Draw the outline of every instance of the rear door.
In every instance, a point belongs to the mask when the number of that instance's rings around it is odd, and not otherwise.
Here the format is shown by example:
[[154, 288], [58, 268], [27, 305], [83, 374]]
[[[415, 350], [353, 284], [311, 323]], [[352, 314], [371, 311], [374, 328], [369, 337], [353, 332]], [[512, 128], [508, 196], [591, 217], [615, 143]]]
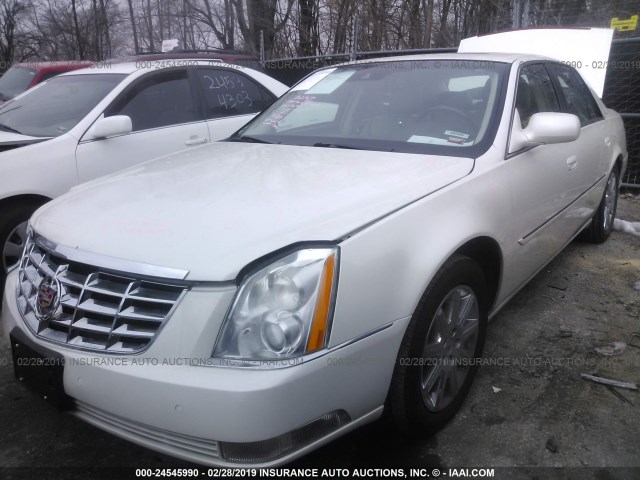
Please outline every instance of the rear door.
[[[576, 115], [580, 119], [581, 127], [580, 137], [574, 142], [574, 158], [575, 162], [570, 177], [570, 190], [574, 197], [584, 196], [605, 173], [607, 169], [607, 163], [605, 159], [612, 157], [611, 153], [605, 155], [612, 147], [610, 139], [606, 138], [606, 126], [603, 115], [591, 92], [582, 78], [573, 68], [560, 64], [550, 64], [549, 69], [557, 91], [562, 111]], [[597, 204], [590, 207], [596, 208]]]
[[145, 161], [185, 149], [204, 144], [210, 141], [209, 131], [189, 73], [186, 69], [160, 70], [144, 76], [133, 83], [105, 110], [103, 116], [126, 115], [132, 119], [133, 132], [126, 134], [103, 139], [80, 140], [76, 153], [79, 181], [83, 182]]
[[220, 140], [228, 137], [243, 126], [257, 114], [272, 104], [277, 99], [268, 90], [247, 75], [229, 68], [213, 67], [201, 67], [197, 69], [196, 76], [203, 96], [204, 112], [212, 141]]

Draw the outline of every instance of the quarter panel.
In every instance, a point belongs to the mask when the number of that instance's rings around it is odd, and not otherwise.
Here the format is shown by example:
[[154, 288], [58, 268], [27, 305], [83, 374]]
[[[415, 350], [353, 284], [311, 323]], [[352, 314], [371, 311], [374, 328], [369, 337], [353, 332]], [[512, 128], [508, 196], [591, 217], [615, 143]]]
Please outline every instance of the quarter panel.
[[609, 154], [604, 160], [602, 167], [603, 172], [608, 173], [617, 159], [620, 155], [623, 159], [621, 178], [625, 178], [624, 177], [628, 160], [627, 142], [623, 120], [617, 112], [609, 109], [605, 109], [606, 131], [611, 143], [611, 148], [607, 149]]

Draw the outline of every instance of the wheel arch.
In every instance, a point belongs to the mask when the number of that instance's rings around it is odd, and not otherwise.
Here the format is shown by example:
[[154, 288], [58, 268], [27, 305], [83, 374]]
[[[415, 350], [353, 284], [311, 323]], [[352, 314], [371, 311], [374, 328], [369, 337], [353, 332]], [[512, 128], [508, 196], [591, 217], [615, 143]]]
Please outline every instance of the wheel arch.
[[485, 234], [479, 234], [463, 240], [460, 244], [442, 256], [442, 262], [432, 269], [432, 275], [424, 278], [424, 283], [416, 298], [413, 311], [417, 307], [419, 300], [438, 275], [438, 273], [447, 263], [453, 257], [457, 255], [462, 255], [469, 258], [478, 264], [486, 279], [488, 297], [487, 302], [488, 314], [492, 313], [499, 295], [504, 269], [504, 256], [503, 251], [498, 241], [492, 237]]
[[[49, 201], [48, 197], [37, 195], [28, 194], [8, 197], [0, 200], [0, 294], [3, 291], [6, 274], [14, 264], [14, 258], [19, 259], [19, 255], [13, 248], [12, 244], [12, 251], [6, 250], [7, 242], [11, 236], [13, 230], [16, 226], [16, 222], [22, 223], [26, 215], [31, 215], [33, 211]], [[21, 237], [20, 249], [24, 244], [25, 239]], [[11, 259], [11, 263], [7, 263], [7, 259]]]
[[46, 196], [37, 194], [19, 194], [1, 199], [0, 200], [0, 212], [5, 211], [5, 209], [13, 205], [18, 205], [27, 203], [40, 206], [52, 200], [52, 199]]
[[622, 176], [623, 176], [625, 172], [624, 173], [625, 168], [624, 161], [622, 154], [619, 154], [616, 158], [613, 164], [612, 169], [613, 169], [617, 168], [618, 170], [619, 175], [618, 182], [619, 186], [622, 182]]
[[451, 255], [460, 254], [468, 257], [478, 264], [483, 272], [487, 285], [487, 289], [489, 296], [488, 302], [489, 312], [493, 308], [499, 291], [503, 268], [503, 253], [497, 241], [491, 237], [487, 236], [479, 236], [467, 241], [462, 245]]

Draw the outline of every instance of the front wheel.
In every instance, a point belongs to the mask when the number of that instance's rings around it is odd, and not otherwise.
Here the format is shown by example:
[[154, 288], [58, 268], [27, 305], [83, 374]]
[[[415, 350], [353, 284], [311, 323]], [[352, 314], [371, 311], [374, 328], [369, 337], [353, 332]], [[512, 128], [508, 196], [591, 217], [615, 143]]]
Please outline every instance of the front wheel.
[[601, 202], [594, 216], [590, 225], [584, 231], [582, 237], [585, 240], [592, 243], [604, 243], [612, 232], [617, 206], [619, 179], [619, 171], [617, 167], [614, 167], [607, 181]]
[[3, 292], [5, 282], [8, 271], [19, 263], [27, 237], [27, 223], [29, 218], [39, 205], [33, 204], [24, 204], [10, 209], [0, 217], [0, 251], [2, 258], [2, 263], [0, 266], [0, 296]]
[[411, 434], [421, 434], [433, 432], [440, 428], [457, 412], [469, 390], [478, 366], [477, 360], [481, 355], [486, 332], [488, 304], [488, 298], [484, 275], [477, 263], [465, 256], [457, 255], [446, 262], [436, 275], [422, 297], [411, 319], [400, 348], [387, 403], [392, 422], [401, 430]]

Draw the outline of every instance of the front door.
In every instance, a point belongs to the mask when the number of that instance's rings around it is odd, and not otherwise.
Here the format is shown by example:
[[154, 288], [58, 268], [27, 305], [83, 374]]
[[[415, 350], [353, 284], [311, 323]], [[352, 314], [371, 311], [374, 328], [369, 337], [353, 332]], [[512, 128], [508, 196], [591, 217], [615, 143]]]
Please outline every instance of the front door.
[[198, 105], [197, 98], [187, 71], [183, 69], [153, 72], [141, 78], [124, 91], [104, 112], [104, 116], [127, 115], [132, 119], [132, 133], [103, 139], [81, 140], [76, 151], [76, 156], [79, 181], [83, 182], [149, 160], [210, 142], [209, 130]]

